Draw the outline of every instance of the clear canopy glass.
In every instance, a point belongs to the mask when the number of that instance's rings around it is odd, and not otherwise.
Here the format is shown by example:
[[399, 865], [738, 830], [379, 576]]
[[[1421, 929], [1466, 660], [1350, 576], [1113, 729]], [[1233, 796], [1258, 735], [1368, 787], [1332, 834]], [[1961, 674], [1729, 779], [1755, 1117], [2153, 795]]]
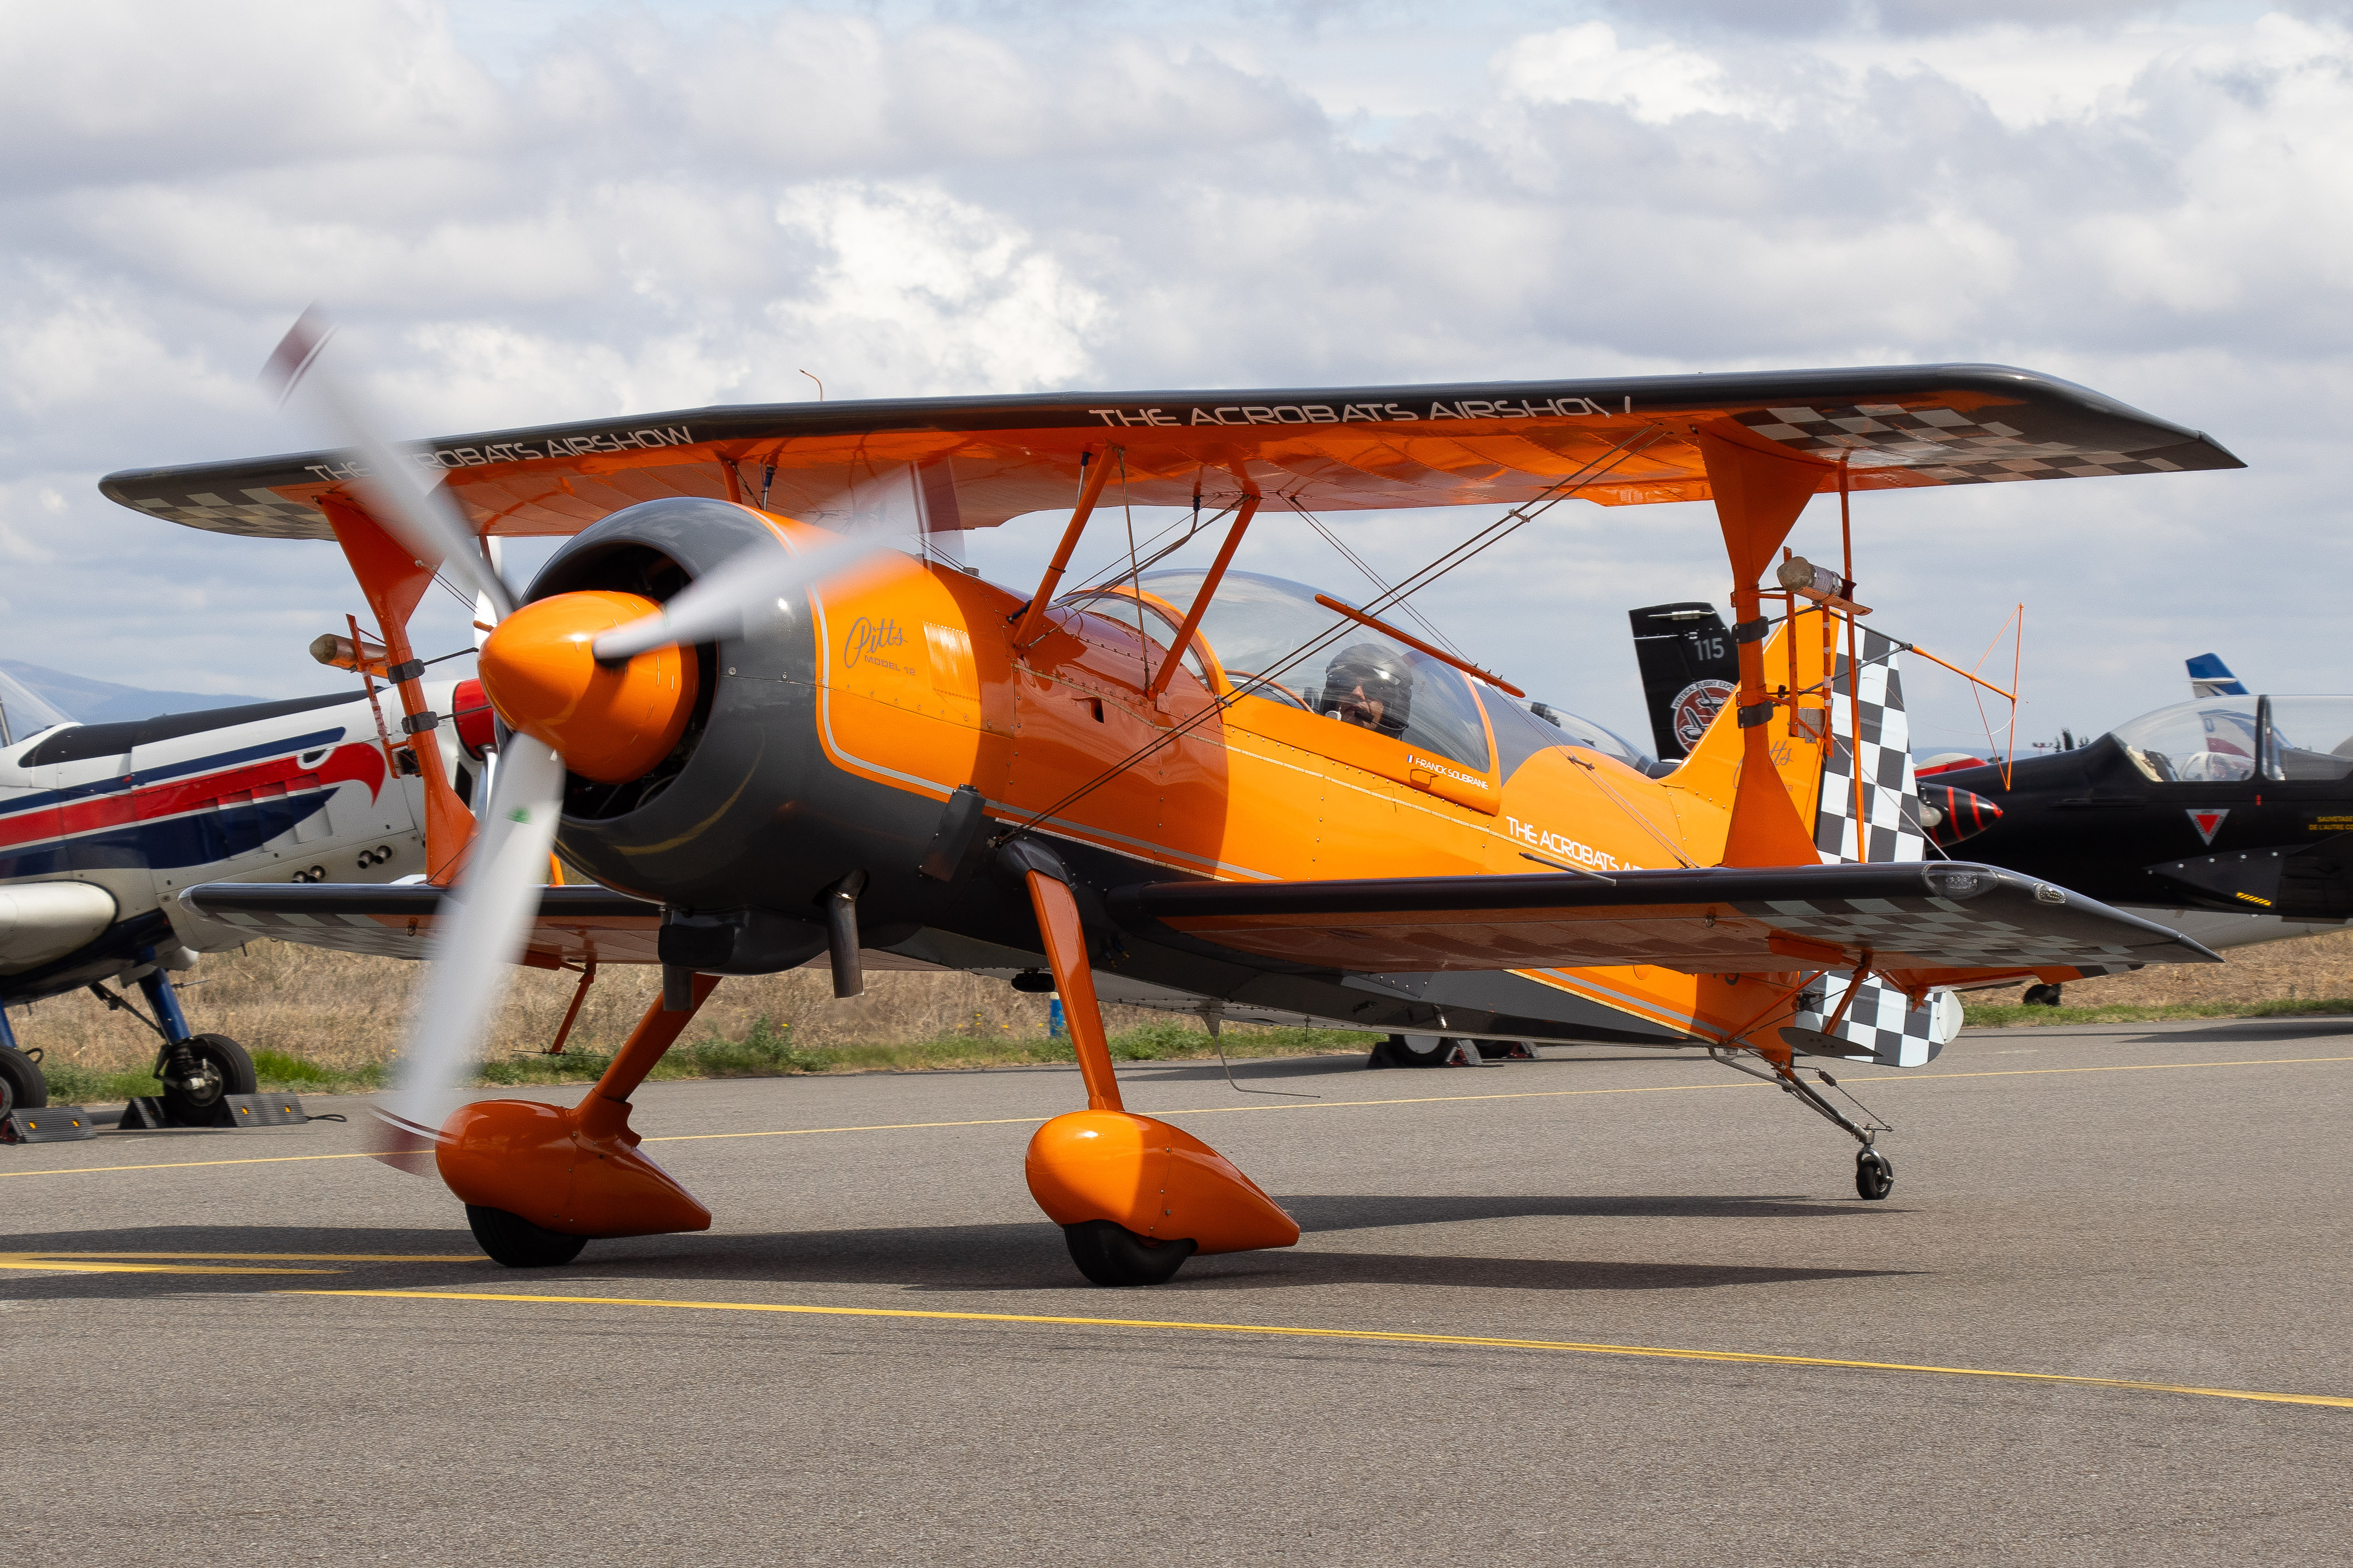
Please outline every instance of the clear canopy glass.
[[[1486, 729], [1467, 676], [1377, 631], [1352, 623], [1315, 602], [1316, 589], [1260, 574], [1229, 571], [1211, 600], [1198, 629], [1232, 685], [1256, 695], [1386, 734], [1483, 772], [1489, 767]], [[1175, 569], [1144, 574], [1143, 589], [1188, 615], [1207, 574], [1199, 569]]]
[[71, 718], [33, 692], [18, 679], [0, 670], [0, 746], [12, 745], [53, 728], [74, 722]]
[[2330, 781], [2353, 775], [2353, 696], [2269, 696], [2201, 699], [2155, 710], [2117, 728], [2111, 733], [2142, 773], [2159, 783], [2229, 783], [2262, 776], [2278, 782]]
[[1532, 700], [1516, 705], [1562, 732], [1555, 740], [1608, 754], [1637, 771], [1646, 771], [1653, 760], [1606, 727], [1542, 701]]

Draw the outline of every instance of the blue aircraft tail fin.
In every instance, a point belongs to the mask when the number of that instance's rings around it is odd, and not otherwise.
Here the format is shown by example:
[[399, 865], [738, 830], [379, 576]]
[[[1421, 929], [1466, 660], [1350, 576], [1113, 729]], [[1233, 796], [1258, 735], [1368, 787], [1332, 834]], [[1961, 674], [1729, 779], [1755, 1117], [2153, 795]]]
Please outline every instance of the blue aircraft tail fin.
[[2188, 658], [2186, 665], [2194, 698], [2200, 699], [2220, 696], [2247, 696], [2246, 689], [2228, 668], [2217, 654], [2209, 653]]

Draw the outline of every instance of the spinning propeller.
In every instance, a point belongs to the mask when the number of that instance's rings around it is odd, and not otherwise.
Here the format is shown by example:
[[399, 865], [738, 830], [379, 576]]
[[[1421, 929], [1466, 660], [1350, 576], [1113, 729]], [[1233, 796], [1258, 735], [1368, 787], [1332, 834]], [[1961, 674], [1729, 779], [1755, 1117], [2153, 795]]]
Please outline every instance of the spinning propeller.
[[305, 312], [272, 355], [264, 375], [286, 401], [299, 394], [366, 466], [358, 482], [367, 510], [422, 562], [436, 563], [463, 577], [496, 612], [495, 627], [480, 640], [478, 673], [492, 708], [514, 734], [505, 742], [480, 830], [427, 945], [428, 978], [406, 1037], [389, 1103], [376, 1114], [398, 1134], [385, 1153], [417, 1152], [410, 1138], [438, 1141], [526, 943], [545, 879], [568, 773], [611, 784], [639, 778], [665, 759], [682, 735], [698, 701], [700, 677], [691, 645], [729, 637], [776, 635], [790, 622], [795, 604], [820, 584], [890, 572], [888, 532], [796, 548], [773, 532], [774, 547], [755, 544], [661, 603], [628, 592], [575, 591], [519, 605], [484, 552], [481, 540], [440, 487], [421, 481], [414, 460], [388, 439], [359, 394], [319, 363], [333, 330], [315, 310]]

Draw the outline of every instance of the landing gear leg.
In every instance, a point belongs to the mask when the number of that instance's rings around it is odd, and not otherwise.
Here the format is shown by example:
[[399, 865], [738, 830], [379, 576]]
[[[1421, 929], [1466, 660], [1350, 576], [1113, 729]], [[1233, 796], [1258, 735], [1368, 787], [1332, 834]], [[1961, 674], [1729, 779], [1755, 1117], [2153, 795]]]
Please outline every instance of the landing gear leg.
[[187, 1127], [215, 1124], [220, 1101], [227, 1095], [250, 1095], [258, 1089], [258, 1075], [250, 1058], [239, 1043], [224, 1035], [193, 1033], [165, 972], [154, 960], [153, 949], [145, 949], [141, 957], [155, 966], [137, 980], [164, 1037], [155, 1073], [164, 1085], [160, 1098], [169, 1121]]
[[1175, 1126], [1124, 1110], [1092, 981], [1085, 928], [1064, 867], [1044, 847], [1017, 839], [1002, 852], [1029, 895], [1087, 1092], [1088, 1110], [1055, 1118], [1039, 1130], [1028, 1150], [1024, 1169], [1033, 1198], [1061, 1228], [1073, 1262], [1089, 1281], [1101, 1286], [1133, 1287], [1166, 1283], [1189, 1256], [1292, 1246], [1301, 1234], [1295, 1223], [1244, 1174], [1200, 1140]]
[[[1794, 1067], [1757, 1054], [1769, 1070], [1754, 1069], [1736, 1059], [1736, 1053], [1711, 1047], [1710, 1058], [1745, 1074], [1776, 1085], [1850, 1134], [1862, 1146], [1857, 1156], [1856, 1185], [1860, 1197], [1875, 1202], [1888, 1196], [1894, 1183], [1893, 1164], [1874, 1147], [1877, 1134], [1894, 1130], [1843, 1090], [1840, 1090], [1868, 1121], [1860, 1123], [1844, 1113], [1799, 1075]], [[1824, 1070], [1815, 1075], [1829, 1088], [1839, 1089], [1836, 1079]]]

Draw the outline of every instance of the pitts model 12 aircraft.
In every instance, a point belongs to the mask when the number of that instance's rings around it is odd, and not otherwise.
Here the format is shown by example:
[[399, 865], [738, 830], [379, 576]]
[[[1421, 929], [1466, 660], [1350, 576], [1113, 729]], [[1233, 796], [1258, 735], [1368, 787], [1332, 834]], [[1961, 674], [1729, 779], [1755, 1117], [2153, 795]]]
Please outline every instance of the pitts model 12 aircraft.
[[[167, 1121], [204, 1125], [219, 1116], [221, 1098], [255, 1090], [254, 1066], [237, 1040], [191, 1028], [171, 980], [206, 952], [242, 944], [252, 933], [204, 920], [177, 900], [188, 886], [230, 879], [274, 882], [388, 881], [428, 869], [411, 734], [394, 740], [371, 696], [360, 691], [100, 723], [78, 724], [0, 671], [0, 1115], [48, 1103], [37, 1046], [20, 1045], [4, 1010], [85, 987], [147, 1022], [158, 1035], [159, 1107]], [[470, 784], [492, 727], [474, 682], [433, 682], [422, 688], [427, 699], [465, 718], [436, 733], [443, 772]], [[107, 983], [141, 987], [148, 1012], [107, 988]], [[348, 649], [351, 640], [328, 635], [321, 643]]]
[[[1901, 1065], [1925, 1061], [1957, 1022], [1944, 986], [1997, 975], [2062, 977], [2211, 952], [2051, 883], [1971, 864], [1926, 863], [1901, 815], [1909, 756], [1878, 742], [1884, 641], [1862, 635], [1817, 568], [1773, 554], [1817, 493], [2239, 466], [2206, 437], [2025, 371], [1949, 366], [1469, 386], [1023, 396], [715, 409], [392, 447], [328, 387], [354, 450], [112, 475], [107, 495], [169, 521], [342, 544], [398, 662], [407, 606], [436, 563], [468, 576], [501, 611], [479, 668], [509, 740], [483, 829], [453, 888], [204, 886], [186, 903], [259, 935], [435, 960], [390, 1112], [393, 1159], [438, 1167], [490, 1255], [515, 1266], [565, 1262], [589, 1238], [706, 1228], [709, 1212], [636, 1148], [628, 1097], [721, 979], [829, 958], [838, 994], [856, 994], [865, 961], [1050, 975], [1064, 1003], [1089, 1103], [1041, 1127], [1028, 1152], [1029, 1186], [1088, 1278], [1111, 1285], [1166, 1280], [1188, 1255], [1291, 1245], [1298, 1226], [1239, 1170], [1187, 1131], [1122, 1110], [1097, 998], [1153, 999], [1208, 1016], [1300, 1016], [1376, 1031], [1698, 1047], [1774, 1082], [1857, 1139], [1857, 1190], [1883, 1197], [1893, 1176], [1874, 1133], [1795, 1070], [1800, 1054]], [[1740, 688], [1692, 757], [1658, 780], [1521, 710], [1511, 688], [1383, 620], [1406, 594], [1570, 497], [1619, 505], [1714, 498], [1732, 567]], [[549, 966], [590, 959], [661, 963], [664, 993], [577, 1108], [457, 1099], [512, 960]], [[1271, 513], [1471, 503], [1512, 509], [1364, 605], [1229, 568], [1247, 531]], [[1112, 503], [1189, 509], [1188, 537], [1223, 522], [1213, 560], [1156, 572], [1139, 551], [1112, 580], [1063, 591], [1081, 536]], [[1000, 589], [944, 560], [939, 535], [1065, 506], [1071, 520], [1034, 588]], [[572, 534], [519, 600], [484, 563], [481, 535]], [[926, 532], [921, 554], [883, 550], [856, 531], [865, 495], [905, 495]], [[606, 886], [543, 889], [550, 843]], [[300, 325], [277, 362], [292, 376], [315, 366], [319, 337]]]

